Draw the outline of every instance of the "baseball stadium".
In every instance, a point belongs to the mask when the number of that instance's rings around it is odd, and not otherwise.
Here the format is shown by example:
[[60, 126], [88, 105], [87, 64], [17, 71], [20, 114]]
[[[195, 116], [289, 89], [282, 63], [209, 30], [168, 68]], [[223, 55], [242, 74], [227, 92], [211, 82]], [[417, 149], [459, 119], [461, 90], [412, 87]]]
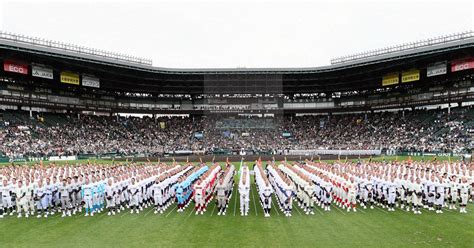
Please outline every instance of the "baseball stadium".
[[224, 68], [192, 69], [156, 67], [152, 60], [20, 34], [0, 32], [0, 135], [0, 247], [474, 247], [474, 165], [472, 158], [474, 143], [474, 32], [466, 31], [392, 46], [335, 58], [326, 66], [295, 68]]

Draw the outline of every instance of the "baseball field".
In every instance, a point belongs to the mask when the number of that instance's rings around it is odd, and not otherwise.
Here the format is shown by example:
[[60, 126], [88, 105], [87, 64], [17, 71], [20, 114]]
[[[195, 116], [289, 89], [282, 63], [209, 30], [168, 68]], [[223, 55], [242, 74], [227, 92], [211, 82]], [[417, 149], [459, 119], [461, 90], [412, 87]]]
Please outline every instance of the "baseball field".
[[162, 214], [154, 214], [151, 207], [138, 214], [132, 214], [128, 211], [122, 212], [114, 216], [109, 216], [104, 212], [92, 217], [86, 217], [79, 215], [63, 218], [58, 214], [45, 218], [18, 219], [15, 215], [0, 219], [0, 247], [474, 247], [474, 205], [470, 202], [467, 214], [461, 214], [455, 210], [445, 210], [444, 214], [436, 214], [423, 209], [421, 215], [417, 215], [397, 209], [394, 213], [378, 207], [374, 209], [361, 209], [348, 213], [334, 206], [330, 212], [325, 212], [316, 207], [315, 215], [305, 215], [294, 202], [293, 217], [285, 217], [275, 204], [272, 209], [271, 217], [265, 218], [257, 197], [255, 185], [252, 183], [249, 216], [241, 217], [239, 210], [239, 200], [236, 185], [225, 216], [218, 216], [214, 201], [210, 205], [204, 215], [195, 215], [192, 203], [181, 213], [176, 212], [176, 205], [172, 205]]

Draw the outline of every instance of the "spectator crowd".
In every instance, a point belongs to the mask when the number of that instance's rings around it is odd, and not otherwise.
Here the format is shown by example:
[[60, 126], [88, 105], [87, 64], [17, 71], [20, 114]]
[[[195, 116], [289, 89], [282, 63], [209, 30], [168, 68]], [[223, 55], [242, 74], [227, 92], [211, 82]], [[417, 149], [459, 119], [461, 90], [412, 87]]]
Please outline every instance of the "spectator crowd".
[[[125, 155], [144, 154], [156, 156], [175, 151], [201, 151], [207, 153], [213, 153], [223, 150], [231, 151], [272, 152], [276, 153], [289, 150], [334, 149], [350, 149], [359, 150], [378, 149], [387, 151], [460, 153], [470, 151], [472, 144], [472, 131], [474, 124], [474, 111], [470, 108], [458, 108], [448, 114], [447, 110], [421, 110], [401, 112], [389, 112], [331, 115], [282, 116], [269, 118], [243, 117], [215, 115], [196, 117], [170, 117], [150, 118], [82, 115], [50, 114], [39, 121], [37, 117], [24, 122], [24, 118], [9, 118], [9, 116], [28, 115], [18, 111], [10, 115], [6, 114], [0, 124], [0, 153], [9, 157], [40, 156], [59, 156], [85, 154], [98, 154], [117, 153]], [[57, 121], [47, 121], [52, 115]], [[201, 137], [195, 133], [203, 133]]]

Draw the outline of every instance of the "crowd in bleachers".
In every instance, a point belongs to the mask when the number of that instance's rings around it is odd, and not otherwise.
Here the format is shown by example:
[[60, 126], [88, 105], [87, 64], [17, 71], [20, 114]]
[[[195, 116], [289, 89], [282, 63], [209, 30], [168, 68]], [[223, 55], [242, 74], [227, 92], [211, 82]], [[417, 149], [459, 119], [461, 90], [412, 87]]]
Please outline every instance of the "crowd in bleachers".
[[[157, 155], [180, 150], [204, 151], [210, 153], [222, 150], [262, 152], [272, 151], [276, 153], [289, 150], [328, 149], [378, 149], [392, 151], [425, 152], [468, 152], [472, 145], [470, 130], [474, 127], [474, 111], [470, 108], [453, 109], [448, 115], [447, 110], [423, 110], [400, 112], [385, 112], [367, 114], [315, 115], [270, 118], [264, 121], [249, 121], [250, 126], [242, 125], [246, 119], [239, 119], [236, 127], [232, 122], [232, 118], [217, 115], [191, 118], [185, 117], [163, 117], [159, 118], [143, 117], [130, 117], [52, 114], [36, 114], [30, 118], [27, 112], [11, 112], [3, 114], [3, 118], [0, 122], [0, 153], [9, 157], [93, 154], [120, 153], [126, 155], [138, 154]], [[203, 137], [195, 137], [195, 132], [203, 132]], [[259, 123], [265, 123], [262, 128], [254, 127]], [[227, 128], [221, 124], [227, 122]]]

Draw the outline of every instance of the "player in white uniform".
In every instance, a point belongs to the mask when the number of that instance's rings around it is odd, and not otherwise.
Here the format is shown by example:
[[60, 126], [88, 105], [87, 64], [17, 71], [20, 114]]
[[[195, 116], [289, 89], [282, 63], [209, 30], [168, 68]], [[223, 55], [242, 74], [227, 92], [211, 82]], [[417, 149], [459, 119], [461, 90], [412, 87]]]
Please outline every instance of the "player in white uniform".
[[196, 211], [195, 213], [197, 216], [200, 212], [201, 216], [204, 212], [205, 196], [205, 182], [200, 179], [198, 179], [193, 186], [194, 190], [194, 195], [195, 207]]
[[445, 188], [448, 186], [444, 183], [443, 178], [438, 178], [436, 182], [435, 183], [435, 201], [436, 213], [443, 213], [442, 209], [444, 205], [445, 192]]
[[60, 217], [71, 216], [70, 207], [70, 198], [69, 191], [70, 185], [67, 184], [67, 179], [63, 179], [63, 184], [58, 187], [58, 195], [60, 199], [61, 204], [62, 216]]
[[151, 186], [152, 194], [154, 202], [155, 211], [154, 212], [155, 214], [159, 213], [163, 213], [164, 209], [164, 205], [163, 192], [164, 194], [163, 182], [161, 181], [159, 177], [156, 177], [154, 184]]
[[2, 214], [0, 218], [2, 218], [9, 213], [9, 215], [13, 215], [12, 197], [13, 189], [12, 185], [8, 183], [7, 179], [3, 179], [3, 184], [0, 188], [1, 198], [2, 202]]
[[35, 187], [33, 183], [32, 184], [28, 178], [26, 178], [24, 187], [26, 188], [26, 193], [25, 197], [27, 212], [28, 210], [30, 215], [34, 215], [35, 208], [34, 195], [34, 191]]
[[75, 198], [74, 213], [78, 211], [81, 212], [82, 210], [82, 193], [81, 195], [82, 188], [83, 178], [81, 174], [81, 180], [78, 175], [74, 177], [74, 183], [73, 181], [74, 188], [73, 186]]
[[44, 198], [47, 205], [45, 209], [46, 210], [45, 215], [45, 219], [48, 215], [52, 214], [50, 215], [54, 214], [54, 208], [52, 200], [53, 198], [54, 185], [52, 185], [49, 177], [47, 177], [46, 180], [46, 184], [44, 189], [45, 195], [45, 197]]
[[136, 178], [132, 178], [131, 181], [131, 183], [128, 188], [129, 193], [130, 197], [130, 213], [133, 214], [133, 210], [135, 209], [135, 211], [138, 215], [139, 211], [139, 194], [140, 188], [138, 184], [135, 179]]
[[222, 215], [221, 214], [225, 215], [225, 211], [227, 202], [226, 195], [226, 189], [223, 176], [221, 176], [218, 181], [216, 188], [216, 195], [217, 201], [218, 215]]
[[28, 203], [26, 197], [26, 196], [28, 193], [28, 189], [24, 186], [22, 181], [20, 180], [18, 180], [17, 185], [15, 188], [16, 200], [18, 216], [16, 217], [21, 218], [22, 216], [22, 212], [24, 212], [26, 218], [30, 217], [29, 216], [28, 207]]
[[111, 215], [115, 215], [115, 196], [116, 194], [112, 179], [108, 179], [105, 189], [106, 207], [108, 211], [107, 215], [109, 216]]
[[354, 212], [358, 211], [356, 209], [356, 196], [357, 186], [355, 182], [353, 177], [351, 177], [350, 180], [348, 180], [345, 187], [346, 187], [347, 197], [346, 195], [347, 202], [346, 200], [347, 208], [347, 212], [350, 212], [351, 209], [351, 207]]
[[395, 207], [396, 198], [397, 190], [397, 185], [393, 177], [387, 182], [386, 181], [387, 189], [387, 195], [388, 211], [395, 211], [394, 207]]
[[266, 176], [263, 168], [261, 164], [261, 161], [258, 161], [256, 165], [254, 167], [254, 177], [256, 184], [260, 202], [264, 211], [264, 216], [266, 217], [270, 217], [271, 205], [271, 203], [273, 191], [270, 185]]
[[459, 185], [458, 178], [455, 176], [457, 175], [452, 175], [449, 184], [449, 209], [451, 209], [455, 210], [456, 208], [456, 204], [459, 198], [458, 185]]
[[421, 214], [421, 211], [420, 211], [423, 206], [422, 200], [423, 194], [423, 187], [420, 178], [417, 178], [416, 181], [411, 184], [412, 196], [412, 207], [414, 214]]
[[41, 218], [43, 215], [46, 219], [47, 217], [47, 211], [48, 205], [46, 195], [46, 188], [43, 184], [43, 181], [40, 179], [37, 186], [34, 191], [34, 200], [36, 201], [37, 211], [37, 218]]
[[374, 192], [373, 181], [370, 175], [369, 177], [365, 179], [363, 185], [363, 193], [364, 209], [366, 209], [369, 205], [371, 209], [374, 209], [374, 205], [373, 207], [374, 201]]
[[238, 188], [240, 196], [240, 208], [241, 216], [248, 216], [250, 197], [249, 199], [250, 187], [250, 179], [248, 167], [245, 164], [241, 169], [241, 175]]
[[459, 194], [461, 201], [459, 207], [460, 205], [460, 213], [467, 213], [466, 207], [468, 202], [468, 200], [470, 193], [471, 189], [471, 185], [468, 182], [467, 178], [463, 176], [462, 181], [459, 185]]

